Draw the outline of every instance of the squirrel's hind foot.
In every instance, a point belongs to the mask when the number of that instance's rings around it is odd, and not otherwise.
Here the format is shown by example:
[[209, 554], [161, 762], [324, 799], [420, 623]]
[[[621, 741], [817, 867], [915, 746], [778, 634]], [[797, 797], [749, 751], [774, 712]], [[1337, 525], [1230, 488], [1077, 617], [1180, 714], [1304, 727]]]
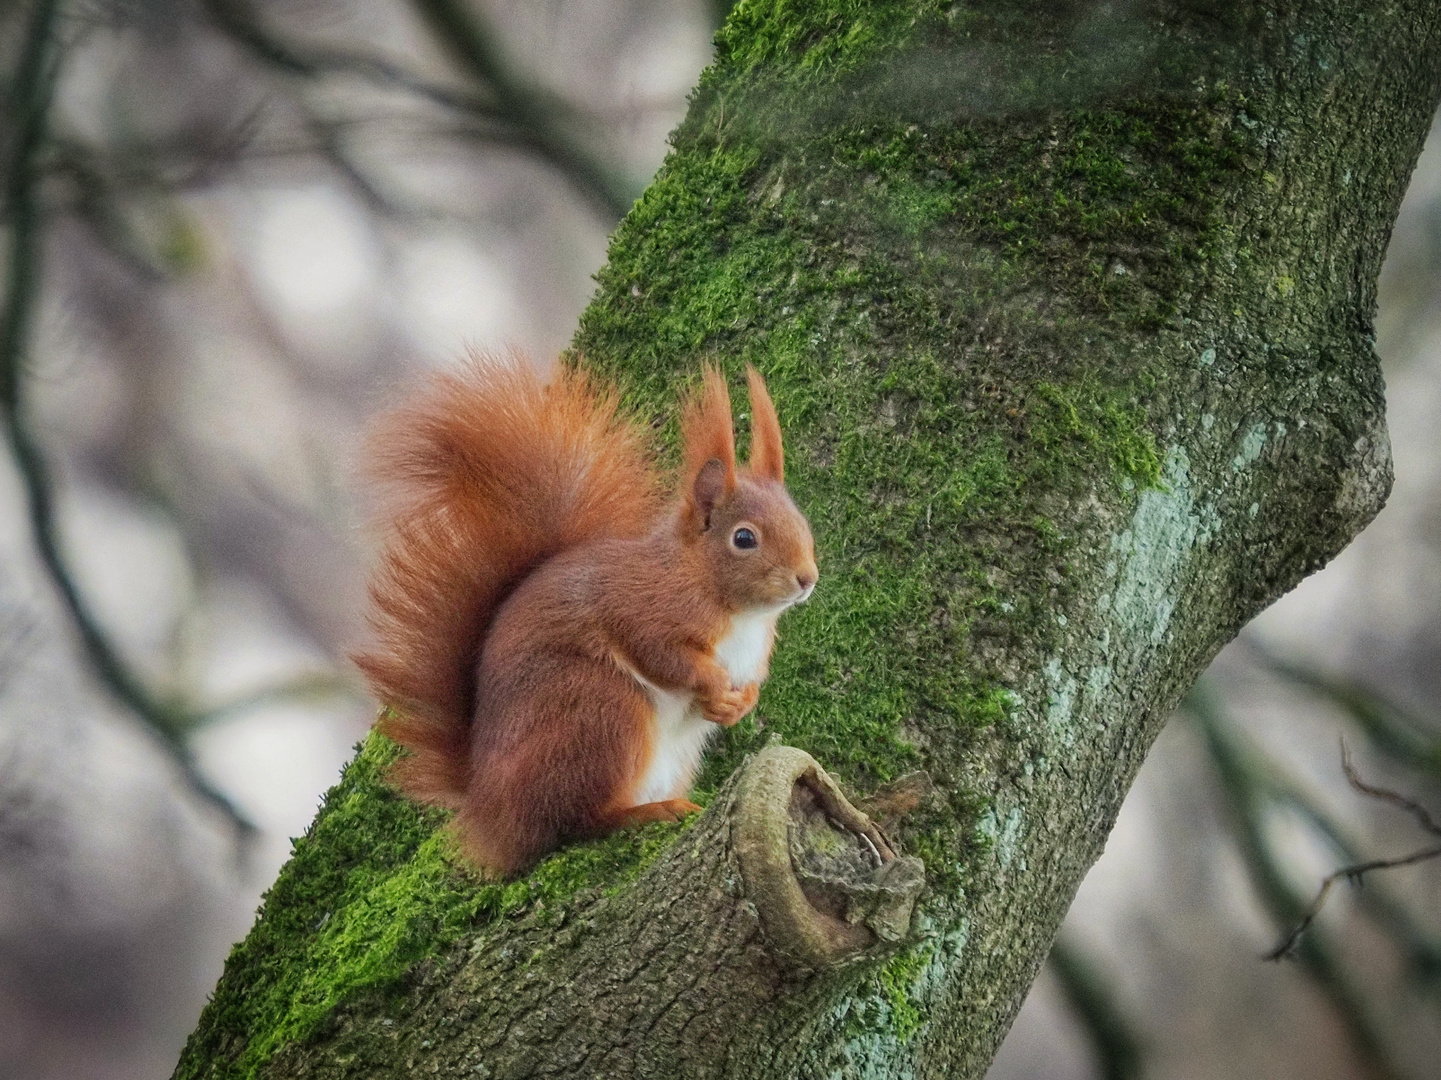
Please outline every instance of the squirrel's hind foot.
[[608, 823], [614, 828], [636, 827], [656, 821], [677, 822], [689, 814], [700, 812], [703, 808], [687, 799], [668, 799], [644, 804], [615, 811]]

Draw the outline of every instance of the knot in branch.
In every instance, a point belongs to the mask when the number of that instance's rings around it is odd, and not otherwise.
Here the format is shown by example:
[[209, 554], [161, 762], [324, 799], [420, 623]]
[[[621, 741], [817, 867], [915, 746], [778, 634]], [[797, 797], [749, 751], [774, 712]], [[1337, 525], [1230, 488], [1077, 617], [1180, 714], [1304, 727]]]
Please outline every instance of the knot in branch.
[[854, 807], [812, 756], [792, 747], [772, 746], [743, 766], [731, 814], [731, 842], [739, 863], [746, 897], [755, 907], [768, 942], [780, 955], [801, 968], [828, 968], [905, 937], [924, 878], [924, 865], [916, 857], [902, 856], [866, 815]]

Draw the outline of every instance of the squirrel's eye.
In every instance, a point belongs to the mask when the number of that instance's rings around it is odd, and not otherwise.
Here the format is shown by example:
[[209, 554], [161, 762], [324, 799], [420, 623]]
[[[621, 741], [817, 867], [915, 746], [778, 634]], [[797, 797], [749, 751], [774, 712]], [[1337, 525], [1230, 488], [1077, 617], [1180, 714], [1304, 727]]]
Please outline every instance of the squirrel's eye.
[[732, 536], [732, 543], [738, 549], [747, 550], [756, 548], [758, 544], [757, 536], [750, 528], [740, 527], [735, 530]]

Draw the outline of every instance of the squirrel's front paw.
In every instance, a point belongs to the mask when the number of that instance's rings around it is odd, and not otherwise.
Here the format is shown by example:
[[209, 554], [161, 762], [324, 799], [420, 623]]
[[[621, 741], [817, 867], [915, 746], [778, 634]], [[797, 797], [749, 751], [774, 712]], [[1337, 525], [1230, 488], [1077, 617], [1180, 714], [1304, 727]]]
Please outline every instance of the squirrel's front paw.
[[758, 700], [759, 686], [753, 682], [740, 689], [730, 689], [715, 697], [707, 699], [701, 703], [702, 714], [708, 720], [724, 727], [732, 726], [754, 707]]

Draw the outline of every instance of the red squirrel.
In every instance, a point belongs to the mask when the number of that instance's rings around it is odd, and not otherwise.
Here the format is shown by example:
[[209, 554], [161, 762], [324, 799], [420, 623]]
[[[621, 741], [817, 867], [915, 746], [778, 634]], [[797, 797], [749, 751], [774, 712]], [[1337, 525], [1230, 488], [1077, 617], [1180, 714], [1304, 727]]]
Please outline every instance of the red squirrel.
[[382, 419], [372, 442], [376, 477], [391, 493], [388, 541], [370, 584], [376, 646], [355, 658], [384, 707], [379, 730], [409, 752], [392, 769], [391, 780], [406, 796], [455, 811], [452, 827], [463, 855], [498, 876], [518, 873], [569, 840], [598, 837], [627, 825], [678, 818], [700, 808], [686, 798], [704, 749], [717, 726], [731, 726], [755, 706], [782, 611], [810, 597], [818, 575], [810, 526], [784, 487], [783, 435], [763, 377], [747, 368], [753, 446], [745, 466], [736, 462], [730, 398], [722, 374], [710, 366], [682, 413], [683, 466], [669, 501], [637, 424], [619, 412], [618, 397], [579, 367], [563, 367], [547, 385], [523, 357], [476, 357]]

